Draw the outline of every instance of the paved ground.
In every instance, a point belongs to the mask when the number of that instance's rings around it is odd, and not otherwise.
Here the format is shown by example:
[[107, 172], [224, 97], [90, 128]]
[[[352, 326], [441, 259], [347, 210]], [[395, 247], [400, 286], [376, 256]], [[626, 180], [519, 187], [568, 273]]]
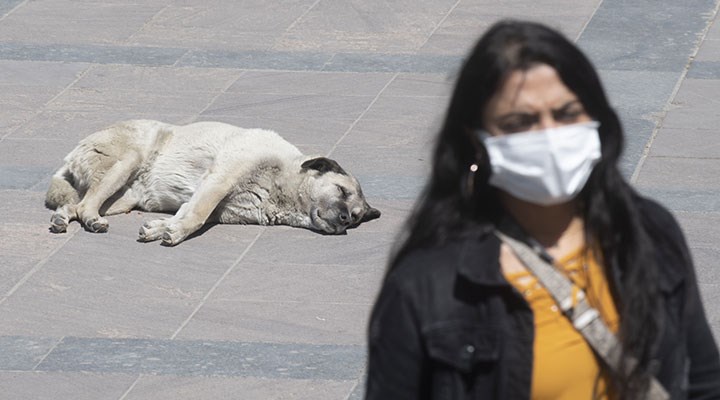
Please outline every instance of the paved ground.
[[[720, 333], [720, 145], [720, 23], [716, 22], [719, 0], [518, 0], [261, 0], [190, 0], [0, 0], [0, 396], [4, 399], [361, 399], [363, 390], [365, 326], [391, 244], [427, 175], [429, 148], [450, 93], [453, 76], [465, 52], [481, 32], [500, 17], [534, 18], [559, 28], [586, 50], [601, 72], [613, 103], [620, 110], [629, 137], [622, 170], [643, 190], [673, 209], [687, 233], [696, 262], [706, 307], [716, 333]], [[360, 179], [371, 204], [385, 212], [382, 217], [338, 238], [286, 227], [216, 226], [174, 248], [135, 242], [138, 225], [152, 216], [137, 212], [110, 218], [110, 233], [95, 236], [73, 225], [68, 234], [52, 235], [47, 231], [50, 212], [43, 207], [44, 190], [54, 169], [80, 138], [113, 121], [139, 117], [183, 123], [199, 120], [216, 120], [277, 130], [305, 152], [332, 156]]]

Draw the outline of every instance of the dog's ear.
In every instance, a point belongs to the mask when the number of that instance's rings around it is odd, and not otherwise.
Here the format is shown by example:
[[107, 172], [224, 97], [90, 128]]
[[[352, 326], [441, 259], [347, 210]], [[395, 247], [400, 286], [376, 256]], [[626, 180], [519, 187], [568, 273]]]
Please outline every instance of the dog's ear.
[[368, 205], [369, 209], [366, 211], [361, 220], [361, 222], [366, 222], [375, 219], [379, 218], [381, 216], [381, 212], [377, 209]]
[[315, 170], [322, 174], [329, 172], [333, 172], [338, 174], [347, 175], [347, 174], [337, 162], [331, 159], [324, 157], [319, 157], [310, 159], [302, 163], [301, 168], [304, 170], [310, 169]]

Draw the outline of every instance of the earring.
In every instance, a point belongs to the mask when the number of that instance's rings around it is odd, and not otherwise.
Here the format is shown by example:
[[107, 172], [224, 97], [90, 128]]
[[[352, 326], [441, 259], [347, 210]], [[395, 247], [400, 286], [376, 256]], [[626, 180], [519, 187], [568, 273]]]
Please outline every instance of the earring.
[[472, 163], [469, 168], [469, 172], [466, 178], [466, 183], [465, 187], [467, 198], [471, 199], [474, 193], [474, 188], [475, 174], [478, 169], [478, 165], [476, 163]]

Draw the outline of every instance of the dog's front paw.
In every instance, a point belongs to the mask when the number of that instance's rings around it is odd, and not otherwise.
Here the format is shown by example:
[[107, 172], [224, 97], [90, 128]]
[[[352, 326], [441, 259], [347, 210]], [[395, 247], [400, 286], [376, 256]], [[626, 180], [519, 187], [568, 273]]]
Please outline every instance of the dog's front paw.
[[85, 229], [91, 232], [98, 233], [104, 233], [108, 231], [109, 225], [108, 221], [104, 218], [100, 217], [92, 218], [85, 221], [84, 222]]
[[164, 218], [160, 220], [155, 220], [146, 222], [140, 227], [138, 241], [144, 242], [148, 242], [157, 240], [161, 239], [166, 229], [167, 222]]
[[184, 240], [188, 236], [185, 232], [184, 228], [178, 224], [173, 224], [167, 226], [165, 231], [162, 236], [162, 245], [174, 246], [178, 244]]

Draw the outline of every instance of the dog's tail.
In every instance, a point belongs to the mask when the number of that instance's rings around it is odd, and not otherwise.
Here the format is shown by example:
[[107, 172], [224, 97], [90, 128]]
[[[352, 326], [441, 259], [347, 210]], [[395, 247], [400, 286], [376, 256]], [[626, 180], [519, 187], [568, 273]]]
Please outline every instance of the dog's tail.
[[69, 204], [77, 204], [80, 200], [78, 191], [73, 185], [74, 178], [65, 165], [52, 176], [49, 188], [46, 194], [45, 206], [50, 209], [55, 210], [59, 207]]

